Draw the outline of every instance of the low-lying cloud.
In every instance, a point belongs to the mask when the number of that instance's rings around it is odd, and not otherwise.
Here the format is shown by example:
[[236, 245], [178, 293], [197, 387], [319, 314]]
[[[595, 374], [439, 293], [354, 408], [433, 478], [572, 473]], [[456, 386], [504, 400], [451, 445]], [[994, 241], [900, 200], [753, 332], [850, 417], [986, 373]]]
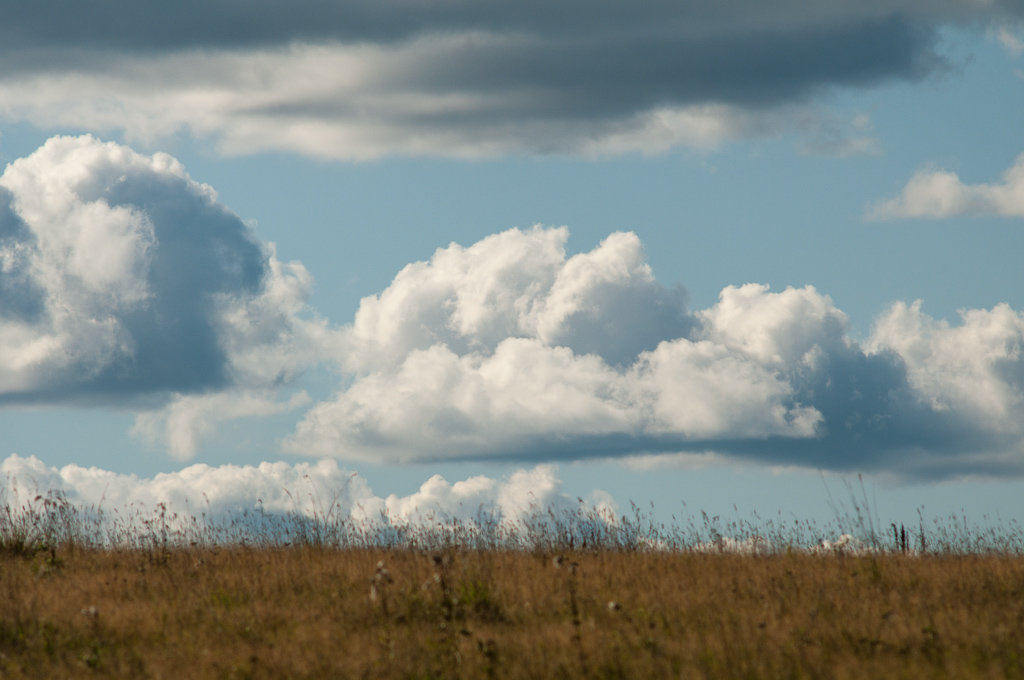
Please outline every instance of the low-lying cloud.
[[557, 518], [559, 522], [584, 521], [615, 522], [615, 505], [606, 493], [596, 490], [591, 501], [582, 501], [565, 493], [555, 467], [545, 465], [519, 470], [500, 480], [479, 475], [453, 483], [435, 474], [409, 496], [376, 496], [362, 476], [327, 459], [314, 463], [263, 462], [257, 466], [211, 466], [200, 464], [146, 478], [78, 465], [51, 468], [35, 457], [10, 456], [0, 463], [0, 497], [15, 522], [27, 512], [43, 513], [42, 501], [60, 499], [96, 525], [88, 527], [110, 537], [150, 534], [155, 526], [163, 526], [186, 539], [214, 540], [219, 539], [288, 540], [282, 532], [297, 523], [318, 521], [323, 529], [350, 527], [353, 535], [386, 538], [389, 527], [436, 532], [439, 524], [496, 528], [524, 532], [528, 526]]
[[[934, 45], [942, 26], [1002, 25], [1022, 14], [1019, 3], [954, 0], [843, 0], [815, 4], [750, 0], [722, 2], [649, 2], [640, 7], [607, 0], [524, 1], [422, 3], [307, 0], [285, 4], [216, 2], [176, 4], [173, 11], [117, 0], [95, 7], [67, 1], [42, 8], [24, 4], [7, 12], [0, 33], [0, 117], [43, 125], [125, 132], [130, 139], [154, 140], [182, 130], [216, 139], [228, 153], [247, 153], [270, 149], [353, 160], [388, 155], [488, 156], [497, 154], [658, 152], [681, 145], [706, 146], [734, 138], [805, 126], [814, 138], [820, 125], [812, 102], [832, 88], [870, 87], [895, 79], [916, 80], [946, 68]], [[862, 134], [827, 141], [839, 153], [861, 152], [866, 147]]]

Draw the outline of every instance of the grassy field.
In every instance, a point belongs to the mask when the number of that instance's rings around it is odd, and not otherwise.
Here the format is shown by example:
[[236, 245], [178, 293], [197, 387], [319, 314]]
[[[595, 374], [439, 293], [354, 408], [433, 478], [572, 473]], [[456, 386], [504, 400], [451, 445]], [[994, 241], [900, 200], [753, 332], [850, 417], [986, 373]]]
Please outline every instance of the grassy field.
[[818, 555], [792, 549], [752, 555], [695, 551], [617, 550], [438, 550], [260, 546], [167, 547], [151, 550], [7, 542], [0, 555], [0, 676], [14, 678], [130, 677], [137, 678], [705, 678], [1024, 677], [1024, 557], [1012, 554], [907, 554], [900, 551]]

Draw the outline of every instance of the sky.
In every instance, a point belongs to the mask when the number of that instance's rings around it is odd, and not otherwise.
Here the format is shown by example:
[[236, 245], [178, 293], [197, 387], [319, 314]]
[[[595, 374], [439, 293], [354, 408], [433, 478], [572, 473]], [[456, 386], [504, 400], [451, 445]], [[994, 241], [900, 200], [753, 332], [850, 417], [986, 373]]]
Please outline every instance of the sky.
[[488, 503], [510, 515], [531, 502], [648, 508], [661, 519], [688, 512], [828, 519], [860, 478], [884, 522], [953, 515], [1011, 521], [1024, 515], [1024, 284], [1019, 265], [1024, 246], [1024, 4], [1008, 0], [830, 0], [826, 2], [610, 2], [331, 1], [178, 3], [173, 9], [114, 0], [103, 3], [11, 4], [0, 32], [0, 455], [10, 497], [26, 479], [86, 504], [179, 501], [223, 492], [225, 504], [243, 508], [314, 478], [324, 491], [359, 480], [359, 504], [409, 516], [417, 504], [451, 511]]

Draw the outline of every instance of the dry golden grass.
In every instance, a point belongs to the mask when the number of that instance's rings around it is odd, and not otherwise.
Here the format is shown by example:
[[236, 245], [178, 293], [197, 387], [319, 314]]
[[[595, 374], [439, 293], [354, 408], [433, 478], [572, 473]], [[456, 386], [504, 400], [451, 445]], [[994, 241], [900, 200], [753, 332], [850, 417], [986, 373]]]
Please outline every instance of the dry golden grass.
[[0, 556], [0, 676], [15, 678], [126, 677], [135, 678], [601, 678], [702, 677], [715, 678], [1024, 677], [1024, 558], [1008, 554], [817, 556], [791, 551], [767, 556], [608, 550], [565, 552], [449, 549], [441, 552], [303, 547], [201, 547], [151, 551], [64, 546], [53, 549], [8, 550]]

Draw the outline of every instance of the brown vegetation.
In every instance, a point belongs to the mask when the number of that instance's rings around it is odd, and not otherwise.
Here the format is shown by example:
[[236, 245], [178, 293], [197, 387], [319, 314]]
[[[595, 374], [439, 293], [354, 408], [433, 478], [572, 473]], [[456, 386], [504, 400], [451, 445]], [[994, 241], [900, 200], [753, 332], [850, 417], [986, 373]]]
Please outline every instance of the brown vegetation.
[[0, 556], [0, 676], [16, 678], [83, 677], [177, 678], [584, 678], [707, 677], [711, 678], [1024, 677], [1024, 557], [999, 553], [910, 555], [897, 552], [823, 556], [787, 549], [766, 556], [679, 551], [438, 550], [302, 547], [171, 547], [161, 551], [62, 545], [51, 547], [7, 543]]

